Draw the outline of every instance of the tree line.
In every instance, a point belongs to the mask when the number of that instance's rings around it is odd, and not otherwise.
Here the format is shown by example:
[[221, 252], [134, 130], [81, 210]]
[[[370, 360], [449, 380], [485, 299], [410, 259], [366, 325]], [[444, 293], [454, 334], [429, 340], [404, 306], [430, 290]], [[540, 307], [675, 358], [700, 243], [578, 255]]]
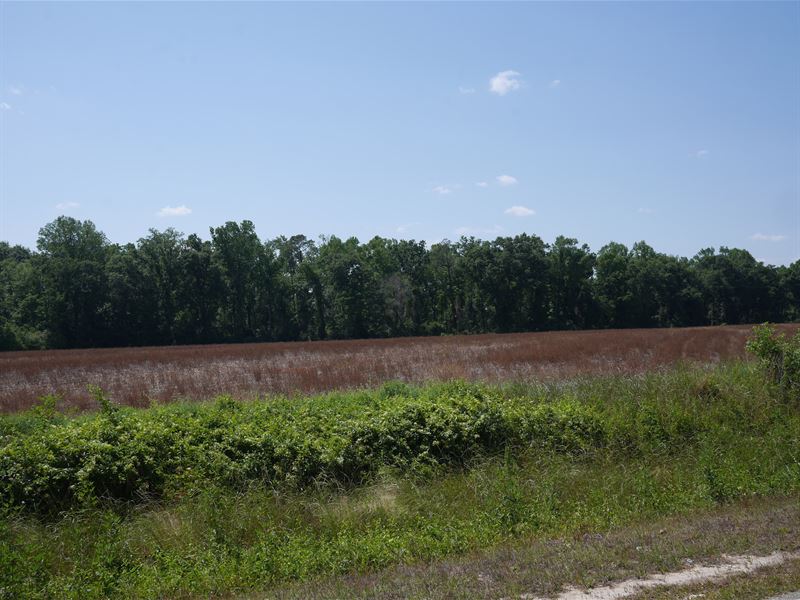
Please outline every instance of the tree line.
[[375, 237], [364, 244], [355, 238], [322, 237], [319, 243], [300, 235], [261, 241], [251, 221], [231, 222], [210, 229], [210, 241], [170, 229], [154, 231], [134, 244], [112, 244], [93, 223], [62, 216], [40, 229], [36, 251], [0, 241], [0, 349], [55, 348], [224, 342], [335, 339], [563, 329], [660, 327], [790, 321], [800, 320], [800, 260], [789, 266], [766, 266], [742, 248], [703, 249], [691, 259], [659, 253], [642, 241], [629, 248], [613, 241], [596, 252], [574, 239], [561, 236], [549, 245], [536, 235], [522, 234], [488, 241], [465, 237], [428, 246], [423, 242]]

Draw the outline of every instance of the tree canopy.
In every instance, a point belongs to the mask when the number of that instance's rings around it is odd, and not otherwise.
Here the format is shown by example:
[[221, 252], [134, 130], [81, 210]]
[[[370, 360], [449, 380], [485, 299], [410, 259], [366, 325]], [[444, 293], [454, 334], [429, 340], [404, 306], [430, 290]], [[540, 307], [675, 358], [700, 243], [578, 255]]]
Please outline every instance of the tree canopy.
[[487, 241], [468, 237], [427, 246], [424, 242], [376, 237], [364, 243], [355, 238], [323, 237], [318, 243], [301, 235], [261, 241], [251, 221], [232, 222], [210, 229], [209, 241], [171, 229], [152, 231], [134, 244], [113, 244], [90, 222], [61, 216], [40, 229], [36, 252], [0, 241], [0, 349], [89, 347], [93, 346], [328, 339], [596, 328], [661, 327], [800, 320], [800, 261], [779, 268], [758, 262], [746, 250], [731, 248], [703, 249], [690, 259], [659, 253], [642, 241], [630, 248], [612, 241], [596, 253], [576, 239], [560, 236], [550, 245], [536, 235], [524, 234]]

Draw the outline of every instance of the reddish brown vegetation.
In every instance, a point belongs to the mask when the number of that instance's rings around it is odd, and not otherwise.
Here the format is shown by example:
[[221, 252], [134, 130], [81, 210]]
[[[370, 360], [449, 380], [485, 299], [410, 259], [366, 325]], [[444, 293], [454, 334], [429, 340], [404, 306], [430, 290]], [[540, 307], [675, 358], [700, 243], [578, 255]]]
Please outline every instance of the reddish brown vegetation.
[[[366, 340], [72, 350], [0, 353], [0, 412], [13, 412], [31, 407], [42, 394], [59, 393], [67, 406], [84, 409], [93, 407], [86, 389], [87, 384], [99, 385], [117, 402], [135, 406], [181, 398], [200, 400], [227, 393], [242, 398], [268, 393], [314, 392], [378, 385], [388, 380], [415, 382], [455, 379], [501, 381], [561, 378], [584, 374], [638, 372], [678, 361], [717, 362], [724, 359], [742, 357], [751, 326], [728, 326], [674, 329], [609, 330]], [[795, 331], [799, 326], [783, 325], [780, 330]]]

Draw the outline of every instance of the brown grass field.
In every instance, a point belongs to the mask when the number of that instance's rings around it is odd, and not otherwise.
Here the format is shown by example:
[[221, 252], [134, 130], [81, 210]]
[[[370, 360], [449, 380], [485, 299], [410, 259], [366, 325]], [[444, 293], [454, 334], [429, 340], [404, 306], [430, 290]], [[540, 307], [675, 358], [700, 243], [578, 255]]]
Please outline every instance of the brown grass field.
[[[28, 409], [44, 394], [59, 393], [65, 407], [83, 410], [95, 407], [87, 391], [87, 384], [100, 385], [117, 403], [138, 406], [181, 399], [203, 400], [225, 393], [244, 399], [266, 394], [313, 393], [334, 390], [377, 386], [390, 379], [418, 383], [435, 380], [465, 379], [491, 382], [549, 380], [591, 374], [637, 373], [682, 361], [709, 363], [746, 356], [744, 345], [752, 329], [751, 325], [690, 328], [580, 331], [335, 341], [9, 352], [0, 354], [0, 412], [8, 413]], [[799, 330], [800, 325], [782, 325], [777, 328], [788, 333]]]

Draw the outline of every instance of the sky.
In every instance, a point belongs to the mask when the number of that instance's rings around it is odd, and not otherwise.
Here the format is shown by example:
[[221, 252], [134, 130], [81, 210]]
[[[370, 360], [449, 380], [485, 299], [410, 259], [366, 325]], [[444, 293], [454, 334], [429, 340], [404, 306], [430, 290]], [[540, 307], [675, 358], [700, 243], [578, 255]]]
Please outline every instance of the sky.
[[526, 232], [551, 242], [559, 235], [572, 236], [598, 250], [611, 240], [628, 245], [643, 239], [658, 251], [690, 257], [706, 247], [742, 247], [767, 264], [788, 264], [800, 258], [800, 3], [22, 3], [0, 2], [0, 239], [34, 248], [39, 228], [62, 214], [93, 221], [113, 242], [127, 243], [168, 227], [209, 239], [209, 227], [249, 218], [262, 239], [292, 234], [355, 236], [364, 242], [376, 235], [433, 242], [473, 235], [486, 239]]

